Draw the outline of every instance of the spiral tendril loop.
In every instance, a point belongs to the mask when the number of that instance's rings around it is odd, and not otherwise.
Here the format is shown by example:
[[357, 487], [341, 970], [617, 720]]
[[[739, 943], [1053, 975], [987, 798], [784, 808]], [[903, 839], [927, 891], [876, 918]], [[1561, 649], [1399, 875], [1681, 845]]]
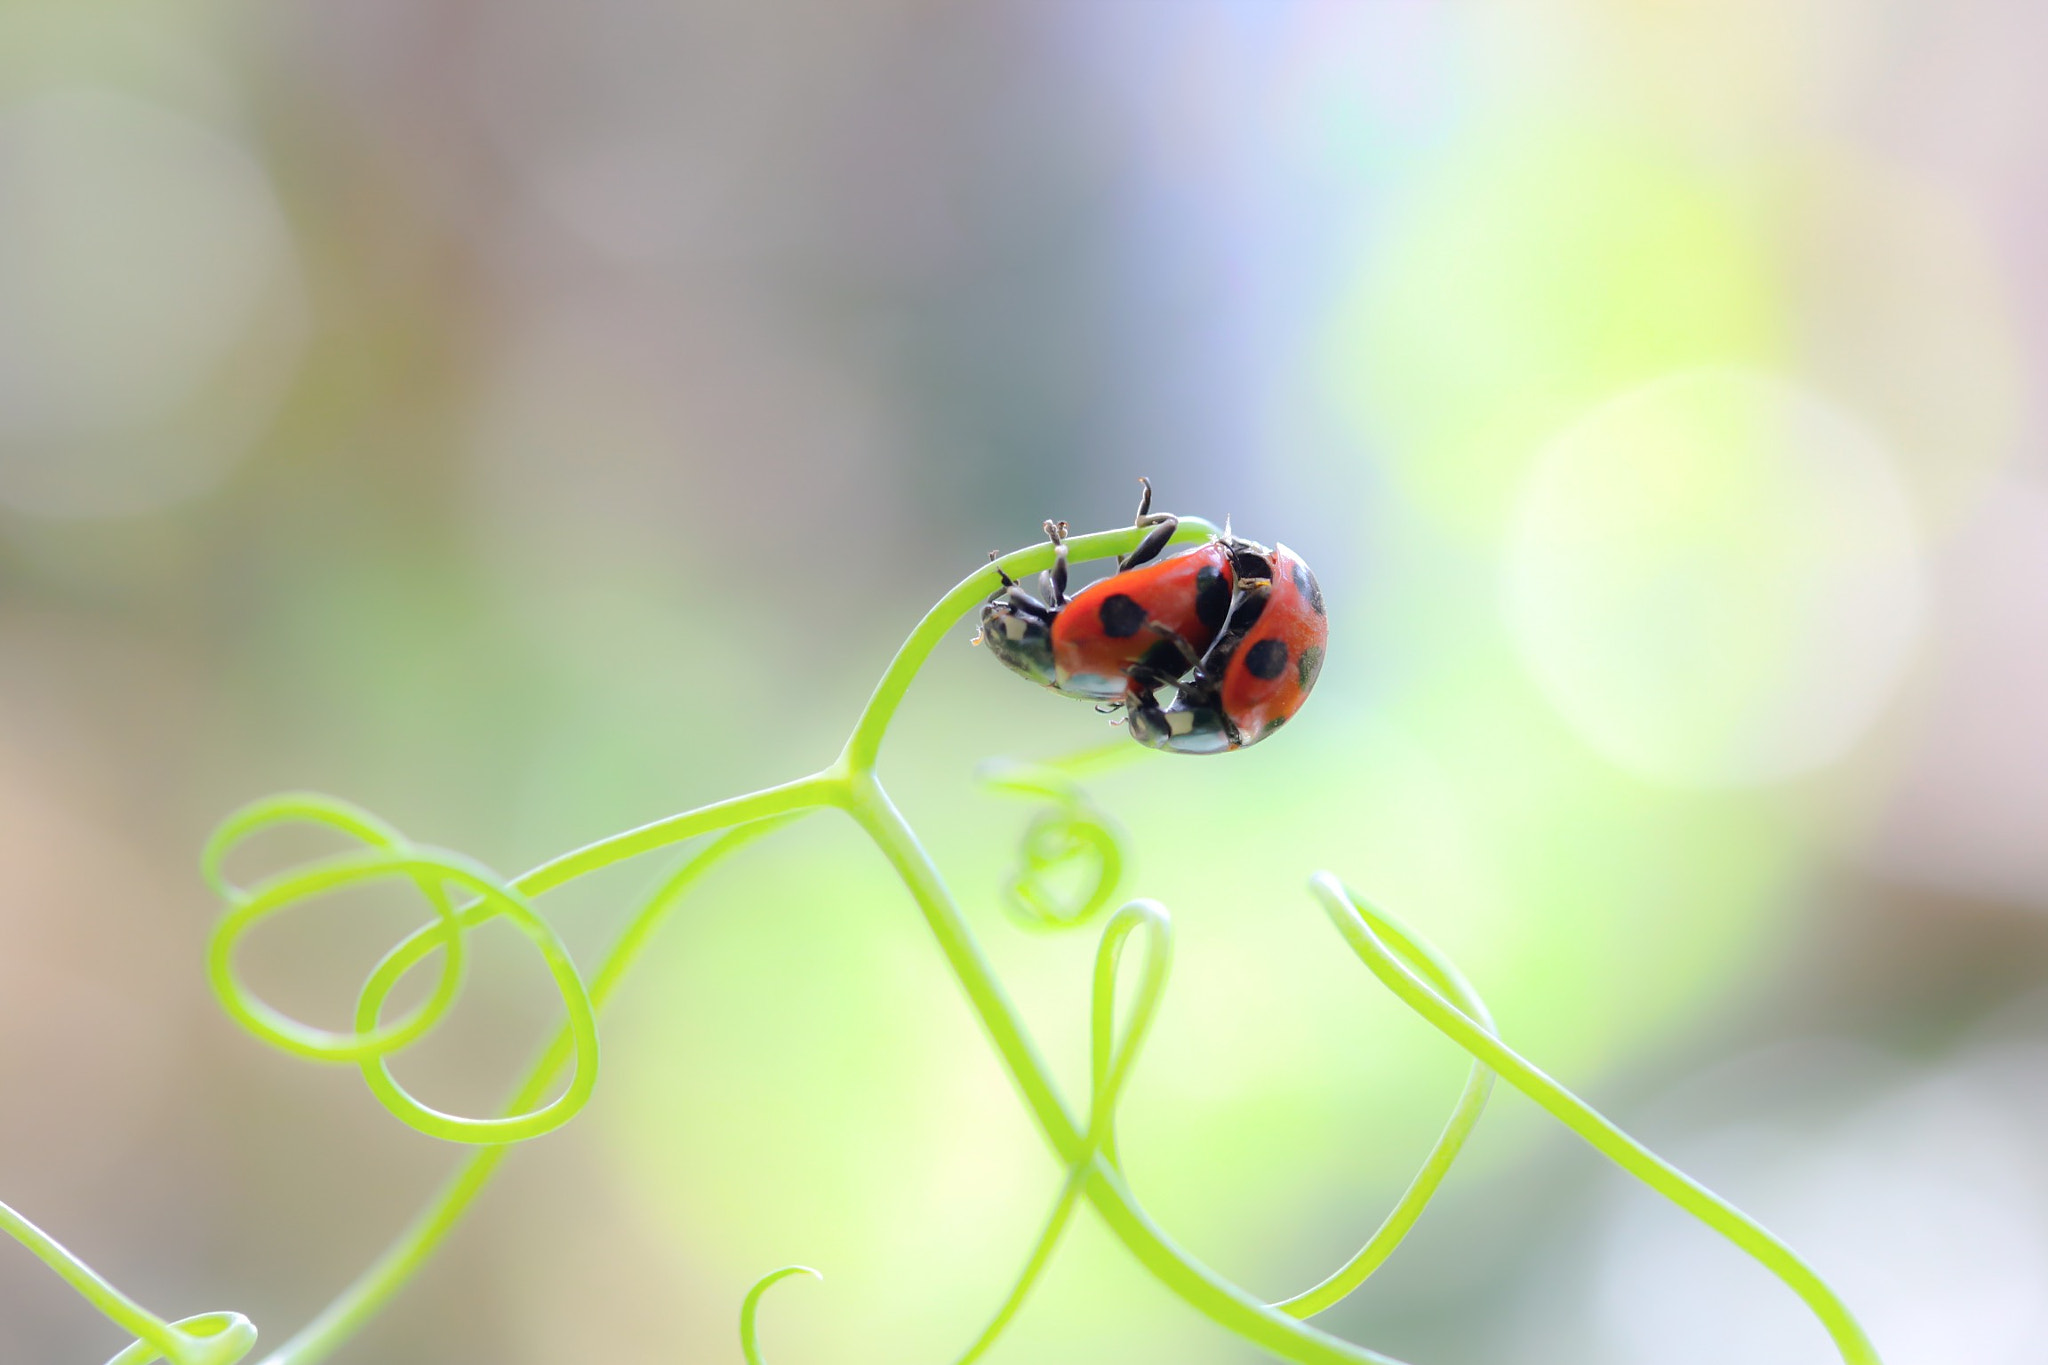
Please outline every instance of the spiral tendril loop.
[[[1019, 844], [1019, 861], [1006, 877], [1002, 890], [1005, 907], [1026, 927], [1054, 930], [1075, 927], [1092, 919], [1112, 901], [1123, 878], [1125, 834], [1056, 764], [1005, 763], [984, 765], [979, 776], [991, 789], [1049, 802], [1029, 822]], [[1077, 877], [1079, 885], [1068, 885], [1066, 880]]]
[[[558, 935], [528, 899], [481, 864], [453, 852], [413, 844], [380, 819], [345, 802], [310, 794], [294, 794], [252, 804], [228, 818], [210, 841], [202, 858], [202, 874], [229, 905], [209, 940], [208, 977], [226, 1012], [255, 1036], [283, 1050], [313, 1060], [356, 1064], [376, 1099], [399, 1120], [425, 1134], [457, 1143], [494, 1144], [529, 1140], [565, 1124], [586, 1103], [596, 1083], [598, 1057], [596, 1022], [589, 991]], [[538, 950], [566, 1009], [575, 1065], [569, 1084], [554, 1101], [491, 1119], [446, 1114], [419, 1101], [390, 1073], [390, 1058], [424, 1036], [445, 1016], [459, 994], [466, 963], [465, 933], [494, 918], [503, 918]], [[396, 944], [373, 969], [357, 997], [352, 1031], [320, 1029], [284, 1014], [250, 991], [235, 968], [235, 951], [243, 935], [263, 920], [333, 891], [392, 878], [410, 880], [433, 910], [433, 920]], [[313, 824], [345, 834], [362, 845], [244, 888], [227, 879], [222, 866], [234, 849], [260, 832], [290, 824]], [[425, 958], [439, 952], [440, 970], [426, 999], [396, 1020], [382, 1018], [391, 991]]]

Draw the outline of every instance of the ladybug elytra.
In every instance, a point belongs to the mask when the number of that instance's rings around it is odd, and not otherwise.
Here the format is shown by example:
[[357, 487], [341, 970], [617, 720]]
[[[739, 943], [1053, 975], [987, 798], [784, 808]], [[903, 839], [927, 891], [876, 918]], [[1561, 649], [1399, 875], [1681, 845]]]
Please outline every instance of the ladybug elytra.
[[1251, 542], [1230, 541], [1237, 586], [1223, 630], [1186, 679], [1177, 683], [1173, 700], [1162, 708], [1151, 691], [1136, 691], [1127, 702], [1132, 736], [1150, 747], [1181, 753], [1213, 753], [1248, 747], [1280, 728], [1301, 707], [1319, 675], [1327, 642], [1327, 615], [1321, 589], [1305, 563], [1283, 544], [1271, 550]]

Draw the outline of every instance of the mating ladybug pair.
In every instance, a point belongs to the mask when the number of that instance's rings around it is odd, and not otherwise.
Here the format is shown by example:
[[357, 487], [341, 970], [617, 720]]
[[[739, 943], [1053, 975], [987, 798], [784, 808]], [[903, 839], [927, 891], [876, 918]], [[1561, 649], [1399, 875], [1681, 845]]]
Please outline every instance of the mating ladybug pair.
[[[1150, 512], [1152, 486], [1144, 480], [1135, 524], [1149, 532], [1111, 576], [1067, 596], [1066, 523], [1044, 523], [1056, 548], [1053, 568], [1041, 577], [1042, 596], [1031, 594], [999, 570], [1004, 586], [982, 607], [980, 640], [1010, 669], [1056, 691], [1126, 712], [1132, 736], [1150, 747], [1180, 753], [1217, 753], [1250, 746], [1282, 726], [1298, 710], [1314, 685], [1324, 654], [1328, 625], [1321, 591], [1305, 562], [1282, 545], [1273, 549], [1229, 535], [1170, 558], [1159, 558], [1179, 523], [1174, 515]], [[1169, 687], [1175, 695], [1162, 707], [1156, 694]]]

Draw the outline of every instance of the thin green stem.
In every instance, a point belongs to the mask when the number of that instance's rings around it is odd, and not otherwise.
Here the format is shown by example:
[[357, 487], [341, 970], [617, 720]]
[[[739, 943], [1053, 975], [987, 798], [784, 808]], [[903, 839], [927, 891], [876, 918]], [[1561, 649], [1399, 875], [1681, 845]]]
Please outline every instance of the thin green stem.
[[[1418, 1172], [1386, 1218], [1351, 1260], [1319, 1284], [1274, 1306], [1296, 1317], [1307, 1317], [1331, 1307], [1357, 1289], [1399, 1246], [1440, 1186], [1483, 1111], [1493, 1085], [1494, 1073], [1478, 1061], [1471, 1067], [1452, 1114]], [[1489, 1034], [1497, 1031], [1485, 1004], [1454, 964], [1425, 940], [1395, 926], [1388, 933], [1407, 962]]]
[[254, 1326], [238, 1313], [208, 1313], [173, 1324], [146, 1310], [97, 1273], [55, 1239], [9, 1205], [0, 1202], [0, 1229], [21, 1243], [111, 1321], [138, 1340], [115, 1358], [125, 1365], [163, 1358], [177, 1365], [228, 1365], [244, 1356], [257, 1338]]
[[1399, 1365], [1388, 1357], [1323, 1333], [1273, 1308], [1208, 1268], [1175, 1244], [1151, 1219], [1101, 1152], [1088, 1154], [1085, 1136], [1067, 1108], [1014, 1007], [1000, 985], [937, 870], [870, 770], [854, 774], [849, 810], [894, 867], [922, 912], [977, 1016], [1006, 1065], [1030, 1113], [1064, 1166], [1086, 1166], [1085, 1193], [1114, 1235], [1169, 1289], [1223, 1328], [1282, 1359], [1310, 1365], [1363, 1362], [1369, 1365]]
[[706, 833], [781, 814], [840, 803], [843, 784], [836, 774], [815, 774], [769, 788], [702, 806], [596, 841], [537, 866], [510, 882], [513, 889], [526, 896], [538, 896], [565, 883], [615, 864]]
[[1806, 1303], [1827, 1330], [1843, 1360], [1851, 1365], [1879, 1365], [1876, 1350], [1849, 1310], [1817, 1274], [1792, 1249], [1735, 1206], [1677, 1170], [1497, 1038], [1483, 1017], [1468, 1014], [1387, 948], [1386, 937], [1413, 944], [1419, 941], [1391, 916], [1370, 906], [1329, 873], [1318, 873], [1311, 884], [1335, 925], [1373, 973], [1404, 1003], [1552, 1115], [1613, 1162], [1729, 1240], [1775, 1275]]
[[[1015, 1317], [1048, 1264], [1082, 1192], [1088, 1172], [1099, 1153], [1109, 1166], [1115, 1167], [1113, 1130], [1117, 1103], [1162, 999], [1170, 966], [1172, 942], [1170, 917], [1157, 901], [1139, 900], [1124, 905], [1107, 925], [1098, 950], [1091, 1003], [1091, 1051], [1092, 1089], [1089, 1119], [1079, 1159], [1069, 1167], [1051, 1211], [1013, 1287], [976, 1340], [957, 1359], [954, 1365], [970, 1365], [990, 1348]], [[1122, 949], [1131, 935], [1142, 930], [1148, 945], [1131, 1009], [1131, 1021], [1119, 1045], [1114, 1026], [1117, 975]]]
[[168, 1324], [127, 1297], [40, 1228], [5, 1203], [0, 1203], [0, 1229], [11, 1234], [119, 1327], [168, 1354], [176, 1345]]

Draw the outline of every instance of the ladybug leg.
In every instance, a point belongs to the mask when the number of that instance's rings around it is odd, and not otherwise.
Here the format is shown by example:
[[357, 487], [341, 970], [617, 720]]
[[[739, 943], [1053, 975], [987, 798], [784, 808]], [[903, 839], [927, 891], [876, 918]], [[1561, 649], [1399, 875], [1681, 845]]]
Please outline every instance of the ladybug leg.
[[1148, 525], [1152, 528], [1136, 548], [1117, 562], [1119, 571], [1140, 566], [1157, 558], [1174, 535], [1178, 525], [1178, 518], [1172, 514], [1154, 514], [1139, 521], [1139, 526]]
[[1148, 478], [1141, 476], [1139, 480], [1142, 488], [1141, 497], [1134, 518], [1134, 525], [1141, 527], [1153, 525], [1162, 521], [1175, 520], [1172, 514], [1162, 513], [1155, 514], [1150, 511], [1153, 494], [1153, 490]]
[[1156, 558], [1170, 539], [1178, 523], [1178, 517], [1169, 513], [1154, 513], [1150, 511], [1153, 495], [1153, 490], [1148, 478], [1141, 476], [1139, 480], [1142, 489], [1141, 496], [1134, 519], [1134, 526], [1156, 528], [1133, 551], [1118, 561], [1119, 570], [1140, 566]]
[[[1055, 615], [1054, 609], [1023, 589], [1019, 583], [998, 566], [997, 571], [1004, 589], [990, 601], [1002, 600], [1015, 614], [1048, 626]], [[992, 563], [998, 556], [992, 551], [989, 556]]]
[[1053, 567], [1046, 575], [1051, 605], [1056, 610], [1064, 606], [1067, 599], [1066, 589], [1068, 578], [1069, 557], [1066, 543], [1067, 523], [1047, 520], [1043, 525], [1044, 531], [1055, 547], [1055, 558]]
[[1017, 615], [1049, 625], [1056, 614], [1057, 609], [1041, 601], [1018, 586], [1011, 586], [1004, 598]]
[[1200, 657], [1190, 643], [1178, 632], [1155, 621], [1147, 621], [1147, 630], [1177, 657], [1177, 667], [1155, 657], [1159, 651], [1157, 646], [1146, 654], [1131, 674], [1135, 685], [1173, 685], [1180, 678], [1199, 667]]

